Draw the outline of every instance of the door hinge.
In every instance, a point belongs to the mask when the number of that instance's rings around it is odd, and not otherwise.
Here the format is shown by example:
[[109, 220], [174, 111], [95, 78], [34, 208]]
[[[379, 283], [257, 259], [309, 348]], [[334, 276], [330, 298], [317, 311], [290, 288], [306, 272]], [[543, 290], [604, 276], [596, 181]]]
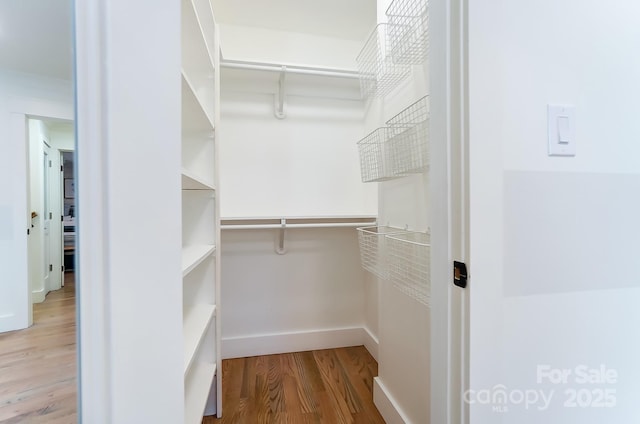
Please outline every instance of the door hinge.
[[50, 160], [48, 162], [49, 164], [50, 169], [52, 166], [52, 161]]
[[60, 167], [60, 171], [63, 172], [64, 170], [64, 168], [62, 164]]
[[65, 266], [61, 265], [61, 272], [64, 272], [64, 267]]
[[462, 262], [454, 261], [454, 278], [453, 283], [457, 286], [462, 288], [466, 288], [468, 276], [466, 264]]
[[27, 235], [30, 235], [30, 229], [27, 229]]
[[52, 212], [49, 212], [49, 220], [52, 220]]
[[49, 271], [52, 272], [53, 270], [53, 266], [51, 263], [49, 266]]
[[62, 214], [61, 216], [61, 222], [65, 221], [64, 220], [64, 216]]

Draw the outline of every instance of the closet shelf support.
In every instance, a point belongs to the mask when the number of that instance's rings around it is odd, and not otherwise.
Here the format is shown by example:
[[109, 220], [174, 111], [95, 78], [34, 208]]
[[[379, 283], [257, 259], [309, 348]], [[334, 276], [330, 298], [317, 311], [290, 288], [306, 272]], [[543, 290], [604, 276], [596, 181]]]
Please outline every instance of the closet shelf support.
[[277, 92], [275, 96], [275, 109], [274, 113], [276, 118], [281, 119], [286, 119], [285, 106], [285, 81], [287, 69], [286, 65], [281, 67], [279, 80], [278, 85]]
[[281, 221], [279, 235], [279, 242], [277, 246], [276, 247], [275, 252], [279, 255], [283, 255], [287, 252], [286, 251], [284, 243], [285, 235], [286, 223], [286, 219], [282, 217]]

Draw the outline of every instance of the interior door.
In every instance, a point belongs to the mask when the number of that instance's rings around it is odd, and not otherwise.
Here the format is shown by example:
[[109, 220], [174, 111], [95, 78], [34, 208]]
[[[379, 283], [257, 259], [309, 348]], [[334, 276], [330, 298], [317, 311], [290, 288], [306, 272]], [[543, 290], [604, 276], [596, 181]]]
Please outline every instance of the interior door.
[[45, 291], [49, 291], [51, 286], [51, 276], [53, 272], [53, 264], [51, 260], [51, 226], [53, 215], [51, 205], [51, 171], [52, 165], [50, 149], [46, 142], [43, 142], [43, 251], [42, 249], [44, 284]]
[[60, 190], [57, 196], [61, 218], [60, 227], [59, 250], [60, 248], [60, 288], [64, 287], [65, 283], [65, 273], [66, 269], [65, 264], [65, 235], [64, 212], [64, 174], [65, 158], [64, 152], [60, 151], [59, 154], [59, 160], [60, 162], [58, 179]]

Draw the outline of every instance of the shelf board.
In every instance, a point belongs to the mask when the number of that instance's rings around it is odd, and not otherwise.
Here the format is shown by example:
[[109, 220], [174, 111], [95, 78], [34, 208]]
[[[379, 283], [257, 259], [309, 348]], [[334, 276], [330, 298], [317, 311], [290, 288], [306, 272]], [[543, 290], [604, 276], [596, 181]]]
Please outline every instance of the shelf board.
[[206, 405], [216, 372], [216, 364], [202, 363], [198, 363], [194, 365], [189, 377], [185, 382], [185, 424], [201, 424]]
[[199, 176], [183, 168], [182, 171], [182, 190], [215, 190], [214, 184]]
[[[210, 130], [215, 128], [215, 121], [213, 115], [213, 99], [209, 102], [201, 98], [202, 96], [196, 88], [188, 75], [182, 69], [182, 108], [183, 130]], [[201, 89], [200, 93], [204, 93]]]
[[[360, 92], [360, 84], [356, 73], [352, 76], [347, 76], [348, 70], [344, 70], [345, 77], [318, 75], [311, 73], [301, 74], [287, 67], [286, 76], [286, 85], [287, 95], [305, 96], [306, 97], [363, 101]], [[267, 65], [262, 70], [258, 64], [254, 69], [245, 69], [241, 67], [235, 68], [233, 61], [228, 60], [223, 62], [221, 69], [221, 77], [226, 87], [232, 88], [234, 92], [251, 93], [276, 94], [282, 66]], [[268, 69], [272, 66], [275, 69]]]
[[215, 21], [211, 5], [208, 0], [182, 0], [182, 63], [190, 69], [205, 70], [212, 73], [215, 68], [215, 63], [212, 53], [215, 52]]
[[182, 249], [182, 273], [183, 277], [187, 275], [192, 271], [209, 256], [214, 252], [215, 252], [216, 248], [214, 245], [195, 245], [191, 246], [184, 246]]
[[184, 350], [185, 354], [184, 363], [184, 371], [187, 375], [192, 364], [202, 340], [206, 334], [208, 328], [215, 314], [216, 306], [212, 305], [201, 304], [199, 305], [193, 305], [184, 318]]

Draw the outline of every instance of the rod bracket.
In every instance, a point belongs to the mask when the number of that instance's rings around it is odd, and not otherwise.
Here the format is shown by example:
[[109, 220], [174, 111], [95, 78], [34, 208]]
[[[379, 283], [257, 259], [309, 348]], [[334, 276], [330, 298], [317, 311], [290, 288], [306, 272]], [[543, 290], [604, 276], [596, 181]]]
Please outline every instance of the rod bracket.
[[286, 253], [285, 244], [286, 219], [282, 217], [280, 227], [278, 244], [275, 249], [275, 252], [279, 255], [283, 255]]
[[277, 119], [283, 119], [287, 118], [285, 109], [286, 105], [285, 98], [285, 82], [287, 67], [283, 65], [281, 68], [278, 84], [277, 90], [274, 101], [275, 102], [274, 109], [274, 114]]

